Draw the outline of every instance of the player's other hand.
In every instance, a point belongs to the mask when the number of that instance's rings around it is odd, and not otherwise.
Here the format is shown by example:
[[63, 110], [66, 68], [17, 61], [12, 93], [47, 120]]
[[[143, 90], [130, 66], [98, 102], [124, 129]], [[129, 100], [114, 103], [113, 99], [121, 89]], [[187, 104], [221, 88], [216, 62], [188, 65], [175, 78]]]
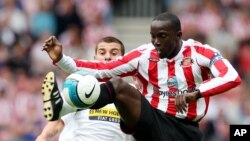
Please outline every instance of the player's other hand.
[[55, 36], [51, 36], [44, 42], [43, 46], [43, 50], [42, 48], [43, 52], [45, 50], [53, 61], [55, 63], [59, 61], [62, 57], [63, 55], [62, 50], [62, 46], [56, 38]]
[[183, 113], [187, 112], [187, 104], [196, 100], [197, 95], [197, 91], [189, 93], [186, 94], [178, 95], [177, 95], [175, 99], [175, 104], [177, 112]]

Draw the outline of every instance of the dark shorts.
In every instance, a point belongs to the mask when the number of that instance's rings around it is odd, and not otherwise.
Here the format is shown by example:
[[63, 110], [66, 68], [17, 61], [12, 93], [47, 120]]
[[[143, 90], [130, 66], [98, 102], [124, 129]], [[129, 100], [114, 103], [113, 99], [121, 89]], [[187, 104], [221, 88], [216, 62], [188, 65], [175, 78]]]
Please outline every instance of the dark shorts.
[[202, 139], [202, 134], [200, 130], [199, 131], [198, 123], [182, 119], [179, 119], [173, 116], [165, 114], [165, 113], [157, 109], [153, 108], [143, 95], [141, 98], [141, 113], [140, 118], [136, 126], [133, 130], [127, 128], [123, 121], [122, 123], [121, 121], [121, 128], [123, 131], [133, 133], [133, 135], [137, 141], [201, 141]]

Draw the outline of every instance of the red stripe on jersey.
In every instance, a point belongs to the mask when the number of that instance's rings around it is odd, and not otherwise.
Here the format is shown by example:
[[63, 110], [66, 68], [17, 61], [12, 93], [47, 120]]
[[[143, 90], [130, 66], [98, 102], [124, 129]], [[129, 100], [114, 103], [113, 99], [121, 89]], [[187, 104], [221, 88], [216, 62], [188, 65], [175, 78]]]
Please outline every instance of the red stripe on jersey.
[[185, 61], [190, 62], [189, 65], [184, 66], [183, 64], [182, 66], [184, 73], [185, 78], [188, 85], [188, 89], [194, 88], [195, 86], [195, 84], [193, 72], [192, 70], [193, 58], [191, 58], [191, 48], [189, 47], [184, 47], [186, 48], [183, 52], [183, 57], [182, 64]]
[[210, 59], [214, 56], [215, 52], [209, 49], [199, 46], [194, 46], [194, 47], [196, 50], [196, 52]]
[[102, 79], [98, 79], [99, 82], [106, 82], [110, 80], [110, 78], [104, 78]]
[[[136, 74], [137, 71], [135, 69], [134, 71], [125, 73], [121, 75], [119, 75], [119, 77], [130, 76], [134, 76], [132, 75]], [[98, 79], [99, 82], [106, 82], [110, 80], [112, 78], [101, 78], [103, 79]]]
[[219, 77], [223, 77], [228, 71], [228, 68], [225, 64], [222, 59], [219, 60], [214, 63], [214, 65], [216, 68], [220, 73]]
[[[168, 96], [168, 101], [167, 110], [166, 112], [172, 115], [176, 115], [175, 99], [175, 96]], [[174, 78], [175, 76], [175, 61], [171, 61], [173, 62], [167, 62], [168, 64], [168, 79], [170, 78]], [[168, 86], [170, 92], [177, 92], [178, 89], [174, 87]]]
[[118, 67], [125, 64], [129, 64], [127, 63], [135, 58], [139, 57], [141, 54], [142, 53], [136, 50], [132, 52], [131, 52], [127, 55], [117, 61], [105, 62], [93, 62], [77, 60], [74, 60], [76, 64], [77, 67], [80, 67], [89, 68], [101, 70], [108, 69], [112, 69], [116, 67]]
[[137, 72], [137, 70], [135, 70], [131, 72], [124, 73], [121, 75], [119, 75], [119, 77], [132, 76], [136, 74]]
[[[134, 73], [135, 75], [137, 71], [135, 69], [134, 71], [125, 73], [121, 75], [119, 75], [119, 77], [130, 76], [134, 75]], [[101, 78], [103, 79], [98, 79], [99, 82], [106, 82], [110, 80], [112, 78]]]
[[206, 107], [205, 108], [204, 116], [199, 119], [201, 119], [205, 116], [208, 110], [209, 105], [210, 97], [204, 97]]
[[138, 72], [137, 78], [138, 77], [139, 80], [142, 84], [142, 95], [146, 96], [144, 95], [148, 94], [147, 88], [148, 82], [149, 81], [145, 80]]
[[[154, 58], [153, 60], [149, 59], [148, 62], [149, 60], [149, 64], [148, 71], [149, 81], [153, 86], [154, 87], [157, 89], [159, 89], [158, 80], [158, 61], [154, 61], [154, 59], [159, 59], [155, 52], [153, 51], [151, 51], [150, 54], [150, 58]], [[151, 102], [150, 102], [153, 107], [157, 108], [157, 107], [159, 103], [159, 98], [160, 94], [158, 93], [154, 93], [152, 94], [152, 98]]]
[[[200, 66], [201, 72], [201, 74], [203, 82], [208, 80], [210, 77], [211, 72], [210, 72], [209, 68], [204, 67]], [[208, 110], [209, 105], [210, 97], [204, 97], [206, 107], [205, 105], [205, 111], [204, 116], [205, 116]], [[202, 119], [202, 118], [203, 117], [199, 118]]]
[[[191, 57], [191, 49], [188, 45], [183, 52], [183, 54], [184, 58], [183, 56], [182, 66], [185, 78], [188, 86], [188, 90], [190, 90], [196, 87], [193, 73], [192, 68], [193, 61]], [[197, 102], [195, 101], [194, 101], [188, 104], [188, 110], [186, 118], [190, 119], [194, 119], [197, 115], [196, 110], [197, 106]], [[183, 65], [184, 61], [188, 62], [185, 64], [189, 64], [190, 62], [190, 65], [186, 65], [186, 66]]]
[[232, 81], [219, 86], [212, 89], [209, 89], [209, 90], [202, 93], [202, 96], [206, 97], [207, 96], [212, 96], [218, 93], [222, 93], [226, 91], [230, 88], [233, 88], [239, 85], [241, 81], [240, 77], [237, 77], [235, 81]]

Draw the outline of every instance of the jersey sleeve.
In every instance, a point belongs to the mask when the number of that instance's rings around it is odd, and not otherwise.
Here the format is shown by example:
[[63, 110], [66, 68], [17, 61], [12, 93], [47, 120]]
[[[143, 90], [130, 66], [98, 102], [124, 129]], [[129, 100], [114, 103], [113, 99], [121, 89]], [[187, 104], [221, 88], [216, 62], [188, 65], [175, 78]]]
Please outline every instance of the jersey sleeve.
[[64, 71], [68, 73], [72, 73], [78, 71], [84, 71], [91, 75], [95, 76], [95, 77], [101, 81], [103, 80], [109, 79], [112, 77], [118, 76], [122, 77], [126, 76], [130, 76], [136, 73], [137, 66], [138, 64], [139, 58], [142, 54], [143, 53], [139, 50], [135, 49], [114, 61], [106, 62], [95, 61], [81, 60], [74, 59], [68, 56], [64, 55], [63, 56], [62, 58], [56, 65]]
[[197, 53], [197, 59], [196, 57], [198, 64], [202, 67], [204, 67], [209, 69], [211, 73], [211, 78], [207, 80], [200, 84], [198, 89], [200, 90], [202, 97], [215, 95], [226, 91], [237, 86], [241, 83], [241, 80], [238, 74], [231, 64], [230, 64], [228, 60], [224, 58], [223, 57], [218, 50], [215, 49], [208, 45], [203, 45], [199, 43], [194, 43], [194, 46]]

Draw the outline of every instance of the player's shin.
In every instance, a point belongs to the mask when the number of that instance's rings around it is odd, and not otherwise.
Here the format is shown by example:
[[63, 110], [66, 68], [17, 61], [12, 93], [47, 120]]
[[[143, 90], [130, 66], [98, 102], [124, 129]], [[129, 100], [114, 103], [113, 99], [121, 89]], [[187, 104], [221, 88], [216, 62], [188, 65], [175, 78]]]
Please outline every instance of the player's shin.
[[100, 86], [101, 91], [100, 89], [100, 93], [101, 92], [99, 97], [93, 106], [89, 107], [92, 109], [98, 109], [110, 103], [113, 103], [115, 99], [115, 91], [113, 86], [111, 82], [109, 81], [105, 83], [102, 83]]

